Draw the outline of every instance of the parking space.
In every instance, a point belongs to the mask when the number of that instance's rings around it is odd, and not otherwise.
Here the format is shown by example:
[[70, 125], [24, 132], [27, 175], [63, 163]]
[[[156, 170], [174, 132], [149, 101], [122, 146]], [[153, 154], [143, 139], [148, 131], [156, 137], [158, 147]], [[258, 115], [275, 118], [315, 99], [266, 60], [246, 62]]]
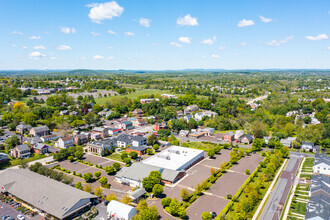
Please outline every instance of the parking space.
[[193, 220], [196, 219], [201, 219], [201, 214], [204, 212], [216, 212], [218, 215], [224, 207], [228, 204], [229, 200], [210, 195], [203, 195], [189, 207], [188, 207], [187, 211], [187, 215], [190, 217], [188, 218]]
[[[167, 197], [174, 198], [174, 197], [178, 199], [179, 202], [183, 201], [182, 200], [180, 193], [182, 189], [183, 188], [178, 186], [174, 187], [170, 187], [166, 186], [163, 188], [163, 192], [166, 196]], [[191, 192], [193, 191], [188, 189], [189, 193], [193, 193]]]
[[237, 164], [231, 168], [231, 170], [237, 172], [245, 174], [245, 171], [248, 169], [250, 172], [251, 174], [258, 166], [260, 161], [261, 162], [264, 158], [258, 154], [253, 154], [250, 156], [246, 156], [243, 158], [239, 160], [238, 164]]
[[230, 150], [221, 149], [220, 154], [216, 154], [214, 159], [211, 159], [207, 158], [199, 164], [206, 166], [212, 167], [219, 168], [222, 163], [224, 162], [228, 162], [230, 159]]
[[235, 195], [235, 194], [248, 177], [247, 175], [239, 173], [233, 172], [227, 172], [210, 188], [208, 192], [213, 193], [211, 194], [217, 195], [222, 197], [226, 197], [228, 194]]
[[85, 154], [83, 158], [82, 159], [86, 162], [91, 163], [95, 165], [102, 165], [102, 167], [108, 166], [112, 165], [115, 161], [110, 161], [112, 160], [107, 159], [97, 156], [89, 154]]
[[210, 172], [210, 167], [204, 166], [200, 164], [198, 164], [194, 166], [186, 171], [186, 176], [177, 184], [182, 187], [186, 187], [195, 188], [196, 185], [206, 179], [211, 175]]
[[[7, 215], [8, 215], [13, 219], [17, 219], [17, 215], [21, 213], [12, 207], [4, 203], [0, 202], [0, 217]], [[31, 219], [29, 218], [25, 216], [24, 215], [25, 219]]]

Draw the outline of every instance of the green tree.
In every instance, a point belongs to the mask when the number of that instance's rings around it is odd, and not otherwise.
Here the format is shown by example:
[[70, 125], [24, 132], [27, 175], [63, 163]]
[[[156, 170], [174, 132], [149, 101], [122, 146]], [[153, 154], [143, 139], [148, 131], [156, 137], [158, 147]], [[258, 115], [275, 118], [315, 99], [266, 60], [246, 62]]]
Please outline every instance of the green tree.
[[170, 214], [174, 215], [172, 216], [177, 216], [179, 215], [180, 205], [180, 204], [176, 198], [173, 198], [171, 201], [170, 205], [169, 206], [169, 210]]
[[116, 194], [114, 193], [110, 194], [105, 198], [107, 201], [117, 200]]
[[158, 171], [151, 171], [148, 177], [145, 177], [142, 182], [142, 184], [145, 190], [149, 192], [151, 192], [154, 186], [154, 185], [159, 184], [160, 184], [162, 179], [161, 176], [160, 172]]
[[111, 165], [117, 170], [119, 170], [121, 166], [120, 163], [116, 162], [115, 162]]
[[147, 143], [147, 145], [151, 145], [151, 146], [157, 143], [158, 142], [158, 138], [156, 134], [151, 134], [153, 135], [148, 136]]
[[159, 145], [158, 144], [154, 144], [153, 147], [153, 148], [155, 151], [159, 150]]
[[16, 146], [19, 145], [20, 141], [18, 137], [15, 135], [12, 136], [6, 139], [5, 144], [7, 145], [8, 149], [11, 149]]
[[252, 151], [260, 151], [262, 147], [263, 147], [265, 143], [263, 139], [257, 138], [255, 139], [254, 140], [252, 144]]
[[100, 171], [96, 171], [94, 174], [95, 177], [98, 178], [101, 176], [101, 172]]
[[157, 197], [159, 197], [163, 192], [163, 186], [159, 184], [155, 184], [152, 190], [153, 194]]
[[161, 200], [162, 207], [163, 206], [164, 207], [168, 207], [170, 204], [172, 199], [168, 197], [164, 198]]
[[213, 149], [209, 149], [207, 155], [211, 158], [213, 158], [215, 154], [215, 153]]
[[212, 214], [211, 216], [210, 212], [203, 212], [201, 216], [202, 220], [212, 220]]
[[75, 184], [75, 188], [82, 190], [83, 190], [83, 187], [81, 182], [79, 181]]
[[93, 181], [93, 174], [91, 173], [87, 173], [83, 175], [84, 180], [88, 183]]
[[131, 151], [129, 154], [129, 155], [132, 159], [136, 159], [138, 157], [138, 153], [134, 151]]
[[189, 193], [188, 189], [184, 188], [182, 188], [180, 192], [180, 195], [183, 201], [187, 201], [190, 197], [190, 193]]
[[99, 197], [101, 197], [103, 193], [103, 189], [101, 187], [97, 187], [94, 192], [94, 196], [95, 195]]
[[113, 166], [107, 166], [106, 168], [105, 166], [105, 171], [110, 175], [115, 173], [115, 170]]
[[106, 177], [101, 177], [99, 180], [99, 182], [103, 188], [104, 187], [107, 186], [108, 180]]
[[74, 155], [76, 158], [81, 159], [82, 158], [84, 154], [83, 151], [76, 151]]
[[86, 184], [83, 188], [84, 191], [90, 193], [93, 191], [93, 188], [91, 184]]

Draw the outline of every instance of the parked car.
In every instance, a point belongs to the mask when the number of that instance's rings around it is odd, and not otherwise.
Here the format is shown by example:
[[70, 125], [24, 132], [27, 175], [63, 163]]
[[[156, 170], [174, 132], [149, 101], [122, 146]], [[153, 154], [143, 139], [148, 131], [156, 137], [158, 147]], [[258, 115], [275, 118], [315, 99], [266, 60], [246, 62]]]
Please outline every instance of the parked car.
[[7, 220], [11, 219], [9, 215], [5, 215], [1, 217], [1, 220]]
[[214, 218], [217, 216], [216, 212], [210, 212], [210, 213], [213, 219]]
[[25, 220], [25, 217], [23, 215], [19, 214], [17, 215], [17, 219], [21, 220]]

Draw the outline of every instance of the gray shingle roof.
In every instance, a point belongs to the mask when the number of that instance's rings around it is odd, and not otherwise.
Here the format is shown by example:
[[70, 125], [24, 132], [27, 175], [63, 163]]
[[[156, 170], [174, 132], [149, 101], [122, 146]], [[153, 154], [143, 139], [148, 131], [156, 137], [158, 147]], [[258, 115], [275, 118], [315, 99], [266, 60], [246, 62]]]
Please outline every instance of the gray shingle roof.
[[330, 198], [324, 195], [318, 195], [310, 197], [309, 201], [307, 204], [307, 209], [305, 214], [305, 218], [306, 220], [311, 219], [320, 219], [329, 220], [330, 218]]
[[76, 210], [89, 203], [90, 199], [97, 198], [96, 196], [90, 194], [65, 184], [33, 172], [27, 169], [8, 169], [1, 173], [0, 174], [0, 185], [6, 189], [0, 189], [1, 192], [6, 191], [39, 209], [40, 209], [56, 217], [61, 219], [66, 217]]
[[146, 190], [144, 188], [140, 188], [138, 189], [137, 189], [134, 191], [130, 193], [129, 197], [133, 199], [134, 200], [139, 198], [146, 193]]
[[30, 149], [27, 144], [21, 144], [23, 145], [18, 145], [17, 148], [19, 151], [23, 151], [30, 150]]
[[33, 127], [33, 128], [35, 132], [40, 132], [49, 131], [49, 128], [46, 126], [41, 126], [37, 127]]
[[148, 149], [148, 146], [144, 145], [142, 145], [137, 147], [135, 146], [131, 146], [127, 148], [129, 149], [138, 151], [142, 151]]
[[226, 133], [227, 135], [234, 136], [235, 135], [233, 131], [230, 131]]

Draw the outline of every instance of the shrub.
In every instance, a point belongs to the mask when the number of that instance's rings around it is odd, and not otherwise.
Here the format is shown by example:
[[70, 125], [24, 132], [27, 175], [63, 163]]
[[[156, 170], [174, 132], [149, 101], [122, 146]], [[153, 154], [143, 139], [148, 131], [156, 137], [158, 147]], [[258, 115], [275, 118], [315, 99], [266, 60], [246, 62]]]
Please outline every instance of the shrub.
[[245, 173], [246, 175], [250, 175], [250, 170], [248, 169], [246, 169]]
[[168, 207], [170, 204], [172, 199], [168, 197], [167, 198], [163, 198], [161, 201], [162, 206], [164, 207]]

